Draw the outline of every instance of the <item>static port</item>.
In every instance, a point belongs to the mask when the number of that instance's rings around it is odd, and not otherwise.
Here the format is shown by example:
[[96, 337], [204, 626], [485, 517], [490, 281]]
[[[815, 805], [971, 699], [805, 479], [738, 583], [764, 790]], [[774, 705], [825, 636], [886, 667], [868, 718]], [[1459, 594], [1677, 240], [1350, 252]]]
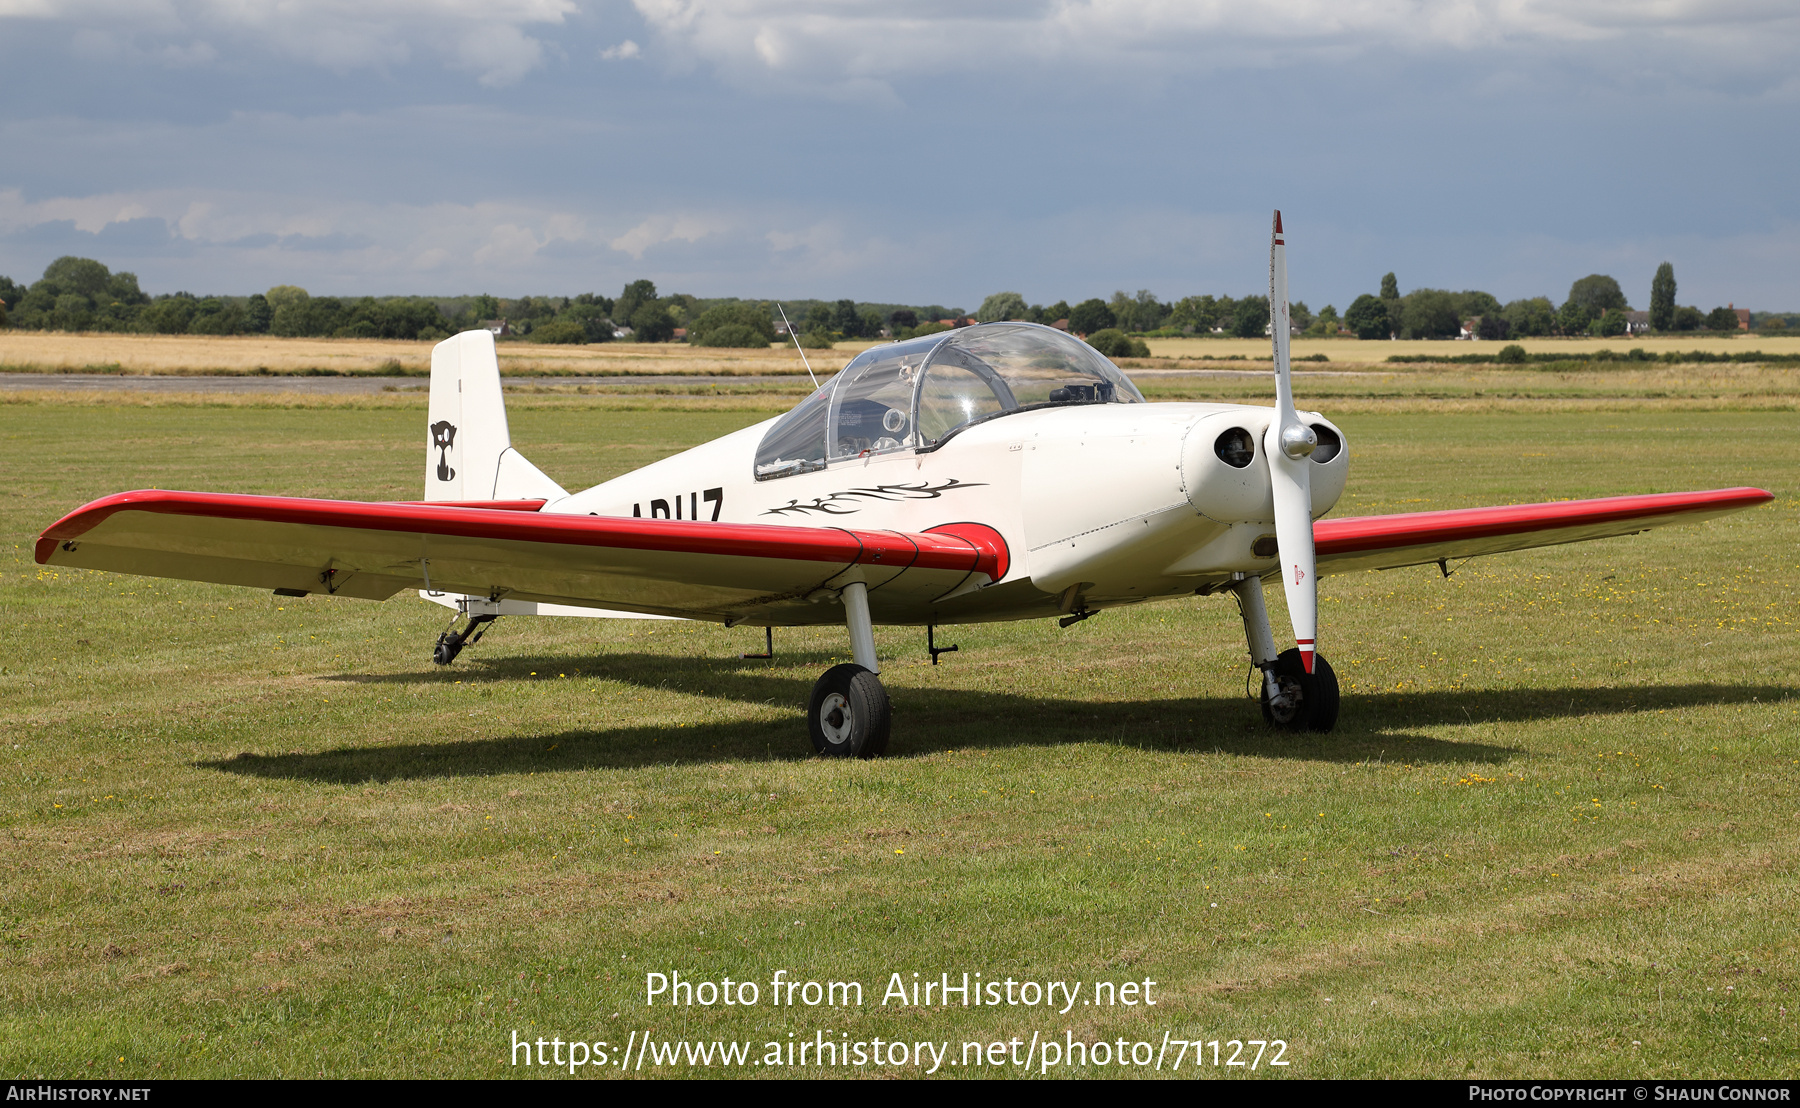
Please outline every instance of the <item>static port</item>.
[[1253, 462], [1255, 454], [1254, 440], [1248, 431], [1242, 428], [1233, 427], [1220, 434], [1215, 441], [1215, 453], [1225, 463], [1235, 468], [1246, 468]]
[[1342, 441], [1339, 435], [1323, 424], [1310, 425], [1317, 436], [1318, 443], [1311, 455], [1312, 460], [1319, 463], [1329, 463], [1342, 449]]

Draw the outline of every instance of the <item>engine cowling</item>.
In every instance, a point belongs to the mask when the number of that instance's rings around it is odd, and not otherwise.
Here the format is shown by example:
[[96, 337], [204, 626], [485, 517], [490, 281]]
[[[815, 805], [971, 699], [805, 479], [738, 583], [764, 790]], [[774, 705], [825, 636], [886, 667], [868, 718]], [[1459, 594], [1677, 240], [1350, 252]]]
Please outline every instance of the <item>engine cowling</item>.
[[[1265, 432], [1274, 415], [1273, 409], [1239, 408], [1211, 413], [1194, 422], [1184, 438], [1181, 457], [1182, 490], [1197, 513], [1222, 524], [1265, 523], [1273, 527], [1274, 505], [1267, 458], [1263, 457]], [[1337, 426], [1317, 413], [1298, 413], [1319, 439], [1310, 457], [1311, 515], [1315, 520], [1332, 509], [1342, 494], [1347, 481], [1348, 441]]]

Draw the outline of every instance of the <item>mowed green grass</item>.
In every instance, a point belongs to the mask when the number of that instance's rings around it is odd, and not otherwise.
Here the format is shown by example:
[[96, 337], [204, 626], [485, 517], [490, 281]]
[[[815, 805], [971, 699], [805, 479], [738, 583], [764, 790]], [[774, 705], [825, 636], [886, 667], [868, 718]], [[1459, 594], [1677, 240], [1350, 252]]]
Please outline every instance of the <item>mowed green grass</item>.
[[[1353, 472], [1340, 516], [1752, 483], [1777, 493], [1777, 504], [1693, 528], [1472, 561], [1444, 581], [1434, 566], [1325, 580], [1320, 642], [1344, 681], [1344, 715], [1331, 736], [1271, 733], [1246, 697], [1242, 635], [1230, 601], [1191, 599], [1105, 614], [1064, 631], [1051, 622], [952, 629], [962, 649], [930, 667], [919, 631], [877, 630], [896, 719], [890, 758], [848, 763], [811, 758], [800, 710], [817, 674], [848, 651], [841, 631], [777, 631], [774, 662], [742, 660], [761, 632], [677, 623], [505, 619], [450, 669], [427, 660], [446, 613], [415, 600], [340, 601], [36, 567], [31, 543], [42, 527], [91, 497], [144, 485], [375, 499], [418, 495], [422, 409], [15, 406], [1, 406], [0, 677], [0, 1071], [7, 1076], [506, 1076], [511, 1034], [625, 1042], [629, 1035], [789, 1042], [789, 1035], [951, 1041], [1024, 1038], [1285, 1039], [1291, 1065], [1256, 1076], [1792, 1076], [1796, 1059], [1800, 727], [1796, 496], [1800, 481], [1792, 412], [1678, 411], [1345, 415]], [[756, 411], [598, 411], [573, 402], [514, 411], [514, 442], [565, 485], [583, 486], [764, 417]], [[890, 973], [1156, 983], [1154, 1008], [898, 1008], [878, 1003]], [[645, 1007], [645, 973], [761, 982], [759, 1007]], [[857, 1009], [771, 1007], [767, 983], [778, 969], [800, 979], [861, 981], [868, 1003]]]

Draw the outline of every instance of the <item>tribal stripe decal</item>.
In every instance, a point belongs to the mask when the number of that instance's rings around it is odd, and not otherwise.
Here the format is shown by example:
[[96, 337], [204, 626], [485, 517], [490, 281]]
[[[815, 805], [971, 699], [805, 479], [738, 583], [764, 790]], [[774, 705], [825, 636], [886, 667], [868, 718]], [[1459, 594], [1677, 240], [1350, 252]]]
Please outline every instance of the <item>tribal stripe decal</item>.
[[763, 515], [811, 514], [844, 515], [853, 514], [862, 508], [864, 500], [884, 502], [937, 499], [945, 492], [974, 487], [985, 487], [985, 483], [966, 483], [954, 478], [934, 485], [928, 480], [910, 484], [890, 484], [837, 492], [805, 504], [793, 499], [788, 505], [763, 511]]

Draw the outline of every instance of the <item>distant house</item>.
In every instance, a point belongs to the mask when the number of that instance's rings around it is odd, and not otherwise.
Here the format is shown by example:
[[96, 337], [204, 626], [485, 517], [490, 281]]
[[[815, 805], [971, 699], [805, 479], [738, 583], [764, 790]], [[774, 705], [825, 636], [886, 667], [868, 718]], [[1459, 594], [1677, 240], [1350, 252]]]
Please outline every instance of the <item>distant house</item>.
[[1727, 304], [1735, 312], [1738, 318], [1738, 329], [1745, 331], [1750, 330], [1750, 322], [1751, 312], [1747, 309], [1735, 309], [1734, 304]]
[[632, 336], [633, 332], [631, 328], [627, 326], [615, 328], [613, 335], [614, 339], [626, 339]]
[[686, 340], [688, 333], [687, 329], [682, 327], [678, 327], [673, 330], [673, 337], [674, 341], [682, 342]]
[[780, 319], [778, 319], [773, 322], [774, 332], [777, 336], [785, 336], [789, 334], [789, 328], [788, 323]]
[[508, 336], [514, 333], [505, 319], [481, 321], [480, 328], [488, 331], [497, 336]]
[[1626, 333], [1630, 335], [1636, 335], [1648, 333], [1651, 328], [1648, 311], [1627, 311], [1626, 316]]
[[1069, 329], [1069, 321], [1066, 317], [1055, 321], [1049, 325], [1056, 329], [1067, 332]]
[[1469, 318], [1461, 323], [1459, 333], [1457, 337], [1458, 341], [1478, 339], [1481, 322], [1481, 316]]

